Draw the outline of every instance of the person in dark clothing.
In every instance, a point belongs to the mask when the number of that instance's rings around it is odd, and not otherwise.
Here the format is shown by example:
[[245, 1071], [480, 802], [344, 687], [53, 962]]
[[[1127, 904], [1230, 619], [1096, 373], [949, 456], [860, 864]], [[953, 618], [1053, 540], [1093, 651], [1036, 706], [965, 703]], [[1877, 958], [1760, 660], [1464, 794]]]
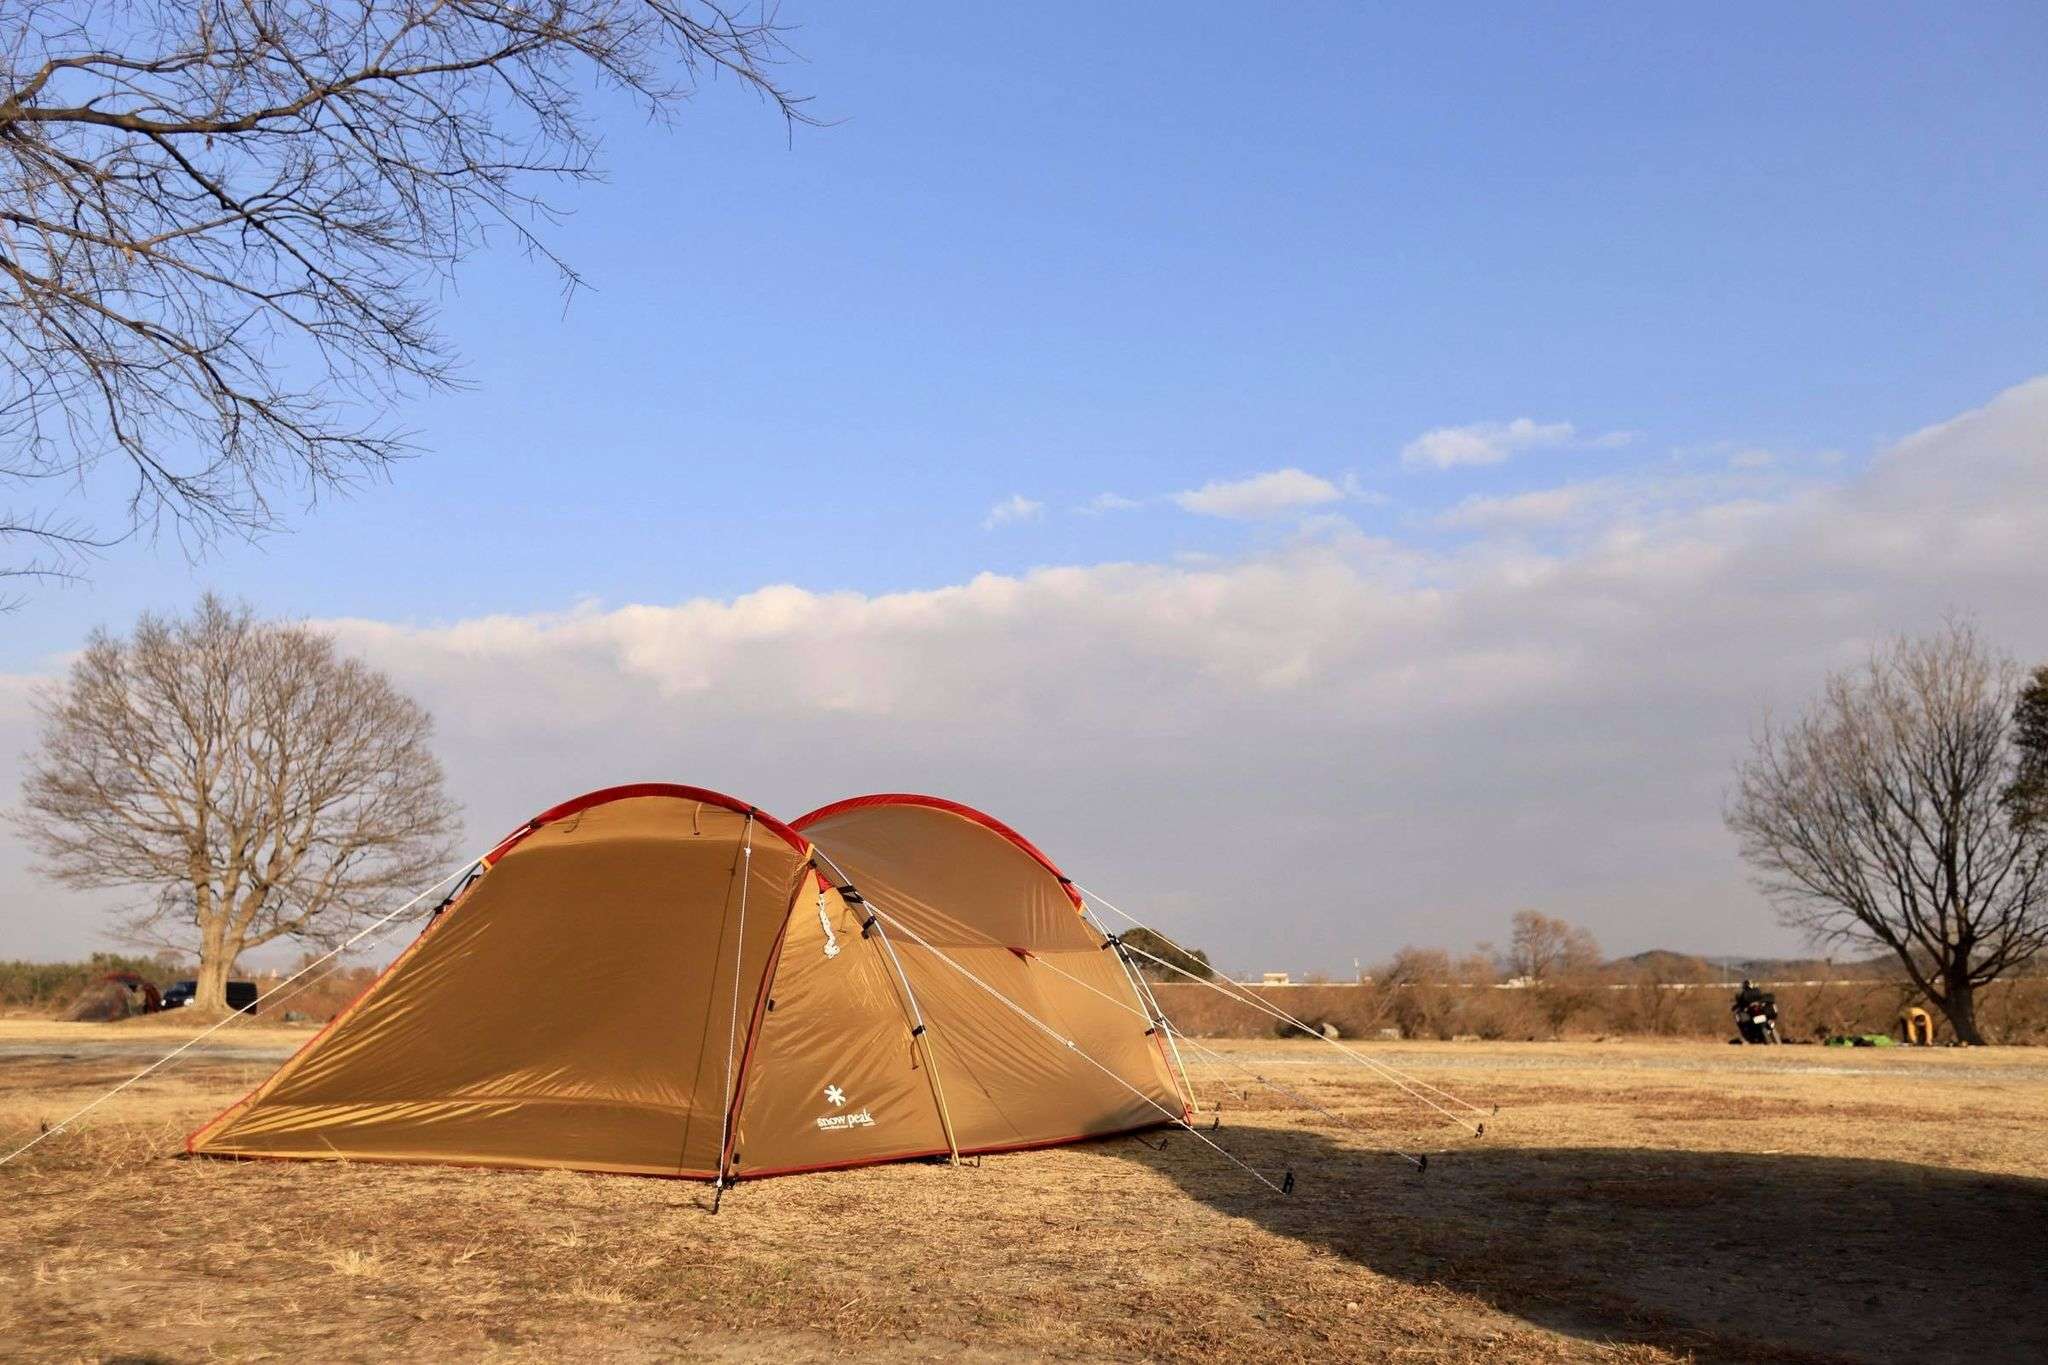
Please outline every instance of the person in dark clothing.
[[[1745, 979], [1732, 1007], [1738, 1032], [1744, 1042], [1764, 1043], [1777, 1041], [1775, 1028], [1777, 1013], [1773, 995], [1758, 988], [1751, 980]], [[1753, 1021], [1753, 1016], [1760, 1012], [1765, 1016], [1760, 1026]]]

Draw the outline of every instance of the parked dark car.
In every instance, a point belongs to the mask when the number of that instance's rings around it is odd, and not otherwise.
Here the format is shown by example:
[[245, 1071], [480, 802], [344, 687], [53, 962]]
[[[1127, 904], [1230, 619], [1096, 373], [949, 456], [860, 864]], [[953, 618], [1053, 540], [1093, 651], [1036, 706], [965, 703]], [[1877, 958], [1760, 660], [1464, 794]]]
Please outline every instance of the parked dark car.
[[[259, 992], [255, 982], [230, 980], [226, 985], [226, 1000], [230, 1009], [254, 1014]], [[161, 1009], [168, 1010], [188, 1006], [196, 992], [196, 980], [186, 980], [174, 983], [163, 993]]]

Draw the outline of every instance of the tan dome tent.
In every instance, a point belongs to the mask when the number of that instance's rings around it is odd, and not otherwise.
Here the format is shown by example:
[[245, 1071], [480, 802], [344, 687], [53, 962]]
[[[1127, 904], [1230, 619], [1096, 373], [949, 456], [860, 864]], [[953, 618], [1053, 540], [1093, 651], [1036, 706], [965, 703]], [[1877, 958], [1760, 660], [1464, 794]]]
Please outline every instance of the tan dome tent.
[[543, 813], [502, 842], [373, 986], [257, 1089], [189, 1138], [188, 1151], [211, 1156], [410, 1161], [577, 1169], [720, 1180], [911, 1158], [1047, 1145], [1185, 1121], [1187, 1112], [1137, 987], [1050, 861], [1003, 825], [968, 809], [926, 797], [870, 797], [825, 808], [791, 827], [727, 796], [684, 786], [644, 784], [593, 792]]

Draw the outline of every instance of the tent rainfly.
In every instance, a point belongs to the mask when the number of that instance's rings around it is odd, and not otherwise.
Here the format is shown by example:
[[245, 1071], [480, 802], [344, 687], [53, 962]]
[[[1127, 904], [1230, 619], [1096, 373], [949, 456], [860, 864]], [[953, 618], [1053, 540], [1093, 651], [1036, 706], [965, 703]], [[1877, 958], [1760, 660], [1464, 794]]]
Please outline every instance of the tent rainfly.
[[644, 783], [594, 792], [542, 813], [499, 844], [382, 977], [268, 1080], [190, 1137], [187, 1150], [205, 1156], [428, 1162], [616, 1172], [718, 1181], [899, 1160], [1041, 1147], [1186, 1121], [1189, 1113], [1141, 988], [1053, 863], [1019, 835], [985, 814], [933, 797], [888, 794], [839, 802], [787, 825], [737, 800], [698, 788]]

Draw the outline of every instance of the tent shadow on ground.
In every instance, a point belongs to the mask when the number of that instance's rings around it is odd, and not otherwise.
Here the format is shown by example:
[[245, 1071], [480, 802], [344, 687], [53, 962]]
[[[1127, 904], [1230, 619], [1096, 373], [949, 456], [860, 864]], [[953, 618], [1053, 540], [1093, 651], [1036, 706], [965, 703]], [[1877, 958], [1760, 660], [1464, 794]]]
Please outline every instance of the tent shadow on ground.
[[2048, 1359], [2048, 1180], [1979, 1174], [1889, 1160], [1628, 1149], [1532, 1149], [1476, 1144], [1433, 1158], [1427, 1174], [1305, 1128], [1223, 1127], [1216, 1139], [1260, 1169], [1297, 1173], [1294, 1197], [1275, 1197], [1184, 1133], [1170, 1136], [1162, 1151], [1130, 1139], [1105, 1148], [1157, 1171], [1207, 1204], [1391, 1277], [1467, 1292], [1532, 1323], [1592, 1340], [1649, 1344], [1714, 1359], [1912, 1359], [1925, 1362]]

